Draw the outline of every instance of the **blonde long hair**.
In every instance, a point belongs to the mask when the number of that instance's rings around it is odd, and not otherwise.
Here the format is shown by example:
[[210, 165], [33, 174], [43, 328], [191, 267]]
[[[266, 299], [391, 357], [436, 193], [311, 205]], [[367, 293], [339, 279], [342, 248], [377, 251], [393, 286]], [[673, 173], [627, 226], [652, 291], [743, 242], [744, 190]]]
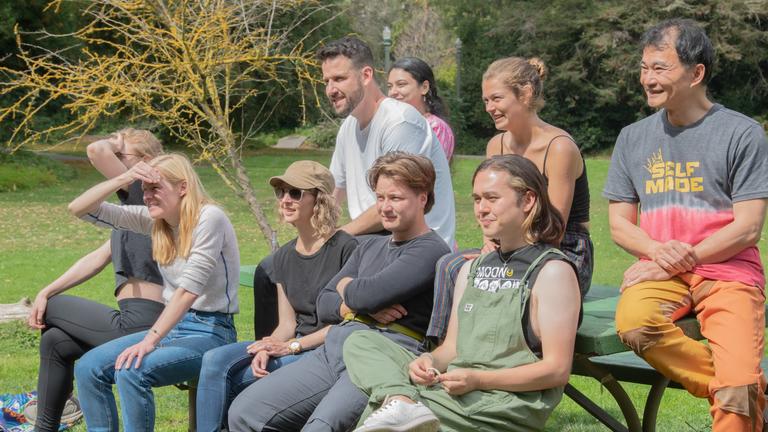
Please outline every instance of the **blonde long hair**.
[[336, 230], [341, 211], [334, 197], [330, 194], [318, 190], [315, 200], [315, 204], [313, 208], [313, 214], [311, 220], [311, 225], [320, 237], [326, 239], [330, 238]]
[[160, 265], [168, 265], [178, 257], [186, 258], [189, 256], [193, 240], [193, 232], [198, 223], [201, 210], [204, 205], [214, 203], [206, 192], [190, 161], [185, 155], [178, 153], [171, 153], [159, 156], [149, 162], [149, 165], [158, 170], [165, 179], [175, 187], [179, 187], [182, 183], [186, 183], [186, 193], [181, 197], [179, 213], [179, 220], [178, 235], [174, 236], [173, 227], [162, 219], [156, 220], [151, 233], [153, 257]]

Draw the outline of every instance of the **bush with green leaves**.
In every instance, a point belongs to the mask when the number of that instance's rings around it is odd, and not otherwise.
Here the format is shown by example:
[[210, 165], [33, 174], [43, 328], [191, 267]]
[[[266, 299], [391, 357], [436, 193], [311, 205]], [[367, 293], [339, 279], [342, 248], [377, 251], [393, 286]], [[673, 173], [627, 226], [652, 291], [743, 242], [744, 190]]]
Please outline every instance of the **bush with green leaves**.
[[0, 192], [13, 191], [54, 184], [60, 181], [74, 179], [77, 174], [74, 168], [56, 160], [27, 151], [18, 151], [12, 155], [0, 150]]
[[332, 120], [327, 120], [314, 125], [308, 138], [309, 143], [313, 146], [319, 148], [334, 148], [336, 141], [336, 137], [340, 124], [339, 122]]
[[495, 132], [481, 101], [481, 81], [483, 72], [493, 60], [506, 56], [539, 57], [548, 65], [549, 75], [544, 84], [546, 104], [541, 113], [543, 119], [572, 133], [584, 151], [596, 151], [612, 147], [621, 128], [652, 112], [647, 108], [639, 82], [640, 38], [645, 30], [662, 20], [676, 17], [693, 19], [705, 28], [716, 49], [717, 61], [709, 90], [714, 100], [754, 118], [768, 118], [768, 62], [765, 54], [768, 50], [768, 0], [654, 0], [645, 2], [570, 0], [520, 1], [486, 1], [444, 0], [436, 4], [447, 24], [463, 42], [461, 69], [461, 100], [450, 99], [454, 128], [474, 136], [490, 138]]

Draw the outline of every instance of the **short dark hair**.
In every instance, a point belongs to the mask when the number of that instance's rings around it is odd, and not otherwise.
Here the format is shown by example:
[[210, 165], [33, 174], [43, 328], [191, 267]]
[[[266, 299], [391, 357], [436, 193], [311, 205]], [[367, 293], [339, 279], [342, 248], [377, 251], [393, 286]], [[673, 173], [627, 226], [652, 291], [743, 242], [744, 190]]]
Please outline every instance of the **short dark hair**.
[[429, 65], [421, 59], [414, 57], [404, 57], [397, 60], [389, 69], [388, 73], [395, 69], [399, 69], [403, 70], [411, 75], [420, 86], [426, 80], [429, 84], [429, 89], [425, 97], [425, 101], [429, 113], [445, 119], [447, 116], [447, 111], [444, 102], [438, 94], [437, 86], [435, 80], [433, 71]]
[[707, 84], [711, 79], [715, 58], [713, 45], [703, 29], [694, 20], [677, 18], [666, 20], [647, 30], [641, 38], [641, 48], [651, 46], [662, 49], [666, 46], [665, 38], [676, 33], [675, 50], [682, 64], [690, 67], [700, 64], [704, 65], [705, 71], [703, 83]]
[[342, 38], [332, 41], [319, 48], [316, 54], [317, 60], [321, 63], [328, 59], [334, 58], [340, 55], [342, 55], [350, 59], [355, 67], [360, 69], [366, 66], [374, 67], [374, 63], [372, 51], [366, 43], [355, 37], [347, 36]]
[[436, 173], [433, 165], [430, 159], [420, 155], [399, 151], [393, 151], [379, 157], [368, 171], [368, 183], [371, 189], [375, 190], [378, 180], [382, 176], [391, 178], [396, 181], [401, 182], [413, 190], [419, 193], [423, 192], [427, 193], [427, 200], [424, 210], [425, 215], [431, 210], [435, 201], [434, 188], [436, 177]]

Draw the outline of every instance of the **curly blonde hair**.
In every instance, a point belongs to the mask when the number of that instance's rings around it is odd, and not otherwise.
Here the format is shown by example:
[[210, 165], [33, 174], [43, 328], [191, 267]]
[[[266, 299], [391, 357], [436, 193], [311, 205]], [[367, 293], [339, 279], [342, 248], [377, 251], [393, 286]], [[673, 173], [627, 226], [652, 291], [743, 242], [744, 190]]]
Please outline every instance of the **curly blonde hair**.
[[311, 221], [312, 226], [320, 237], [325, 239], [329, 238], [336, 231], [341, 212], [336, 200], [332, 195], [318, 190], [315, 199]]
[[[336, 232], [341, 213], [340, 207], [332, 194], [321, 191], [316, 188], [310, 191], [315, 197], [315, 202], [313, 208], [313, 212], [310, 221], [312, 227], [317, 235], [321, 238], [328, 239]], [[276, 209], [280, 222], [284, 222], [283, 216], [278, 205]]]

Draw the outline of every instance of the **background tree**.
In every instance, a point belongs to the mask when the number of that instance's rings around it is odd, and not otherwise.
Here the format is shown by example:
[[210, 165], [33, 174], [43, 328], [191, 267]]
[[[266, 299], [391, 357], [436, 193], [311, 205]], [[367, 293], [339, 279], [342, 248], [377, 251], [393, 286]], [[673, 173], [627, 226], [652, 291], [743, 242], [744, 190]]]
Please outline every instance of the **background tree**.
[[[23, 68], [0, 67], [8, 79], [0, 85], [0, 95], [18, 95], [0, 109], [0, 122], [11, 125], [8, 146], [11, 150], [46, 139], [53, 133], [81, 137], [105, 118], [128, 117], [131, 122], [148, 121], [156, 124], [192, 149], [199, 160], [210, 162], [228, 186], [246, 201], [261, 230], [273, 249], [277, 247], [276, 235], [264, 215], [242, 161], [243, 143], [262, 126], [286, 95], [298, 94], [297, 117], [305, 115], [308, 104], [317, 96], [312, 80], [314, 65], [309, 35], [333, 17], [328, 7], [311, 0], [93, 0], [82, 4], [83, 25], [67, 37], [76, 40], [76, 45], [51, 49], [46, 40], [60, 40], [64, 35], [43, 31], [29, 35], [16, 31], [18, 51], [14, 60], [23, 64]], [[54, 104], [60, 104], [70, 115], [68, 120], [40, 126], [34, 123], [36, 116]], [[47, 6], [56, 9], [62, 7], [62, 0], [56, 0]], [[308, 21], [317, 24], [307, 29]]]
[[714, 43], [718, 60], [709, 89], [713, 99], [768, 124], [768, 38], [768, 0], [656, 0], [643, 2], [574, 0], [504, 1], [445, 0], [435, 4], [448, 27], [463, 41], [461, 101], [452, 101], [453, 124], [460, 125], [458, 146], [466, 146], [481, 137], [479, 144], [466, 150], [477, 152], [484, 150], [484, 143], [496, 132], [480, 101], [480, 81], [485, 68], [495, 59], [506, 56], [541, 57], [551, 71], [545, 83], [546, 105], [542, 112], [542, 117], [571, 132], [585, 152], [612, 148], [620, 128], [652, 112], [646, 106], [639, 83], [640, 37], [647, 28], [665, 19], [679, 17], [693, 19], [703, 26]]
[[[27, 1], [9, 1], [0, 3], [0, 61], [7, 67], [14, 69], [23, 68], [23, 64], [17, 57], [12, 55], [17, 46], [16, 27], [29, 30], [39, 30], [46, 27], [53, 32], [63, 34], [69, 34], [75, 31], [80, 23], [80, 17], [75, 4], [70, 3], [63, 5], [58, 13], [44, 13], [45, 9], [50, 0], [29, 0]], [[44, 109], [41, 118], [45, 117], [44, 121], [51, 118], [66, 117], [61, 115], [61, 104], [55, 103]], [[64, 48], [75, 42], [70, 38], [59, 38], [55, 40], [49, 40], [49, 49], [55, 50]], [[12, 100], [20, 96], [17, 92], [0, 96], [0, 107], [10, 104]], [[10, 138], [12, 130], [3, 126], [0, 130], [0, 142], [5, 142]], [[0, 145], [0, 151], [7, 149]]]

